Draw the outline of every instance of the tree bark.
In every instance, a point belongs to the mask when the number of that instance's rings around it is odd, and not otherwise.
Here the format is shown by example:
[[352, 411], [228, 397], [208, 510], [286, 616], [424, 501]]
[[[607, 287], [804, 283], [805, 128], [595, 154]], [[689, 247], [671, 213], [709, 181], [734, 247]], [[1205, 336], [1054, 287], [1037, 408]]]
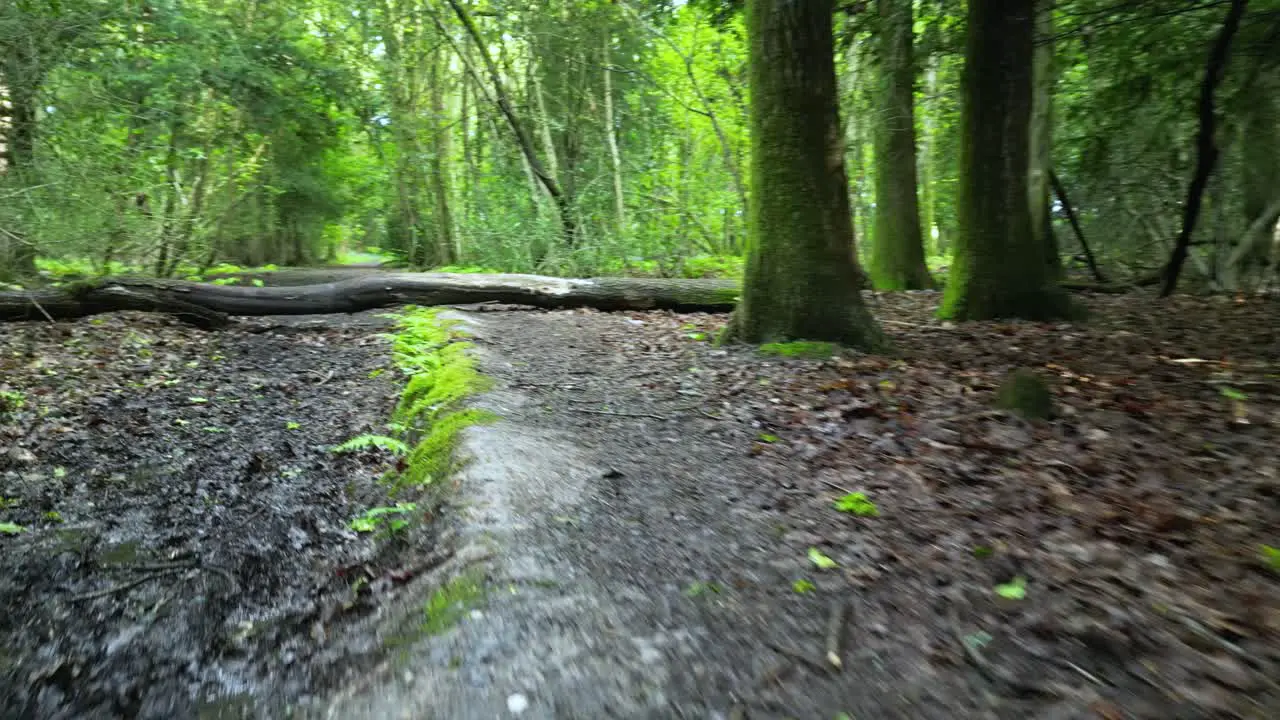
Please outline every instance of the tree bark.
[[112, 278], [86, 282], [64, 288], [0, 293], [0, 321], [70, 319], [106, 312], [129, 310], [165, 313], [202, 328], [224, 327], [230, 315], [255, 316], [348, 313], [403, 304], [444, 305], [495, 302], [550, 308], [594, 307], [603, 310], [669, 310], [685, 312], [730, 312], [740, 292], [735, 282], [724, 280], [618, 278], [568, 279], [528, 275], [503, 275], [420, 273], [368, 273], [347, 280], [294, 287], [242, 287], [135, 278]]
[[728, 338], [751, 342], [806, 340], [833, 341], [864, 348], [878, 347], [881, 335], [858, 293], [863, 282], [853, 252], [853, 233], [837, 101], [831, 0], [748, 0], [746, 12], [749, 53], [752, 190], [750, 194], [749, 249], [742, 301], [729, 327]]
[[969, 3], [961, 120], [961, 138], [958, 204], [958, 236], [940, 316], [960, 320], [979, 320], [1006, 317], [1044, 320], [1065, 317], [1070, 311], [1067, 294], [1050, 281], [1043, 250], [1032, 231], [1027, 181], [1029, 163], [1034, 17], [1033, 3], [1028, 0], [989, 0]]
[[913, 17], [911, 0], [878, 0], [880, 18], [878, 70], [879, 109], [874, 136], [875, 150], [876, 219], [869, 274], [878, 290], [924, 289], [932, 287], [932, 279], [926, 267], [917, 194], [917, 180], [914, 100]]
[[1176, 289], [1179, 275], [1188, 255], [1192, 236], [1200, 211], [1204, 192], [1217, 161], [1219, 152], [1215, 137], [1216, 116], [1214, 94], [1225, 73], [1232, 38], [1238, 29], [1248, 0], [1233, 0], [1210, 53], [1200, 91], [1199, 108], [1199, 130], [1197, 138], [1197, 165], [1185, 200], [1182, 227], [1165, 270], [1160, 296], [1167, 297]]

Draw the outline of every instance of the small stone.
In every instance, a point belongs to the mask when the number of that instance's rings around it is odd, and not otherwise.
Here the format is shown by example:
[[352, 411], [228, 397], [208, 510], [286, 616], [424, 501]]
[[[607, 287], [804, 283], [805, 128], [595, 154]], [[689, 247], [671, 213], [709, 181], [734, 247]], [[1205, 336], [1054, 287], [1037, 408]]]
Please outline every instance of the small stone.
[[530, 703], [527, 697], [521, 693], [514, 693], [507, 697], [507, 706], [509, 711], [513, 714], [517, 715], [521, 714], [528, 709]]

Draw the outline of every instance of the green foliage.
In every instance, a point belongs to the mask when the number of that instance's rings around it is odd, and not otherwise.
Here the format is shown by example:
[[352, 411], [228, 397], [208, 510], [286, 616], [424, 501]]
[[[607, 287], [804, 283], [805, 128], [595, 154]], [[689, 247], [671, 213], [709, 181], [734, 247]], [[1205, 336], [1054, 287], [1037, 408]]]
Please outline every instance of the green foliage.
[[709, 583], [701, 581], [695, 581], [688, 586], [683, 593], [686, 597], [693, 598], [709, 594], [720, 594], [723, 588], [717, 583]]
[[816, 585], [812, 582], [806, 579], [797, 579], [792, 584], [793, 591], [798, 594], [804, 594], [816, 590]]
[[26, 531], [25, 527], [9, 522], [0, 522], [0, 534], [15, 535]]
[[400, 456], [408, 454], [409, 448], [404, 441], [388, 436], [372, 434], [364, 434], [353, 438], [333, 448], [332, 452], [339, 454], [354, 453], [376, 448]]
[[350, 522], [350, 527], [358, 532], [375, 532], [385, 527], [389, 533], [396, 533], [406, 528], [410, 521], [403, 516], [413, 514], [417, 509], [417, 505], [413, 503], [398, 503], [393, 507], [377, 507], [369, 509]]
[[1233, 401], [1242, 402], [1248, 400], [1248, 395], [1241, 390], [1231, 387], [1225, 386], [1219, 389], [1222, 396]]
[[996, 585], [994, 589], [995, 593], [1000, 597], [1011, 600], [1023, 600], [1026, 596], [1026, 578], [1022, 576], [1016, 576], [1009, 582]]
[[24, 407], [26, 403], [26, 396], [24, 392], [9, 390], [0, 390], [0, 414], [16, 412]]
[[396, 488], [432, 484], [454, 470], [457, 462], [454, 451], [461, 432], [468, 427], [495, 421], [496, 416], [486, 411], [460, 407], [461, 401], [488, 388], [492, 382], [477, 371], [468, 353], [470, 343], [460, 341], [461, 333], [456, 328], [457, 323], [439, 318], [439, 310], [409, 307], [398, 317], [398, 329], [393, 338], [393, 358], [398, 368], [409, 377], [392, 417], [393, 426], [400, 428], [409, 445], [404, 470], [396, 480]]
[[832, 343], [804, 341], [782, 343], [768, 343], [760, 346], [759, 350], [762, 354], [776, 356], [792, 358], [826, 359], [839, 353], [839, 346]]
[[807, 554], [809, 560], [814, 566], [821, 570], [833, 569], [837, 566], [837, 562], [824, 554], [816, 548], [810, 547]]
[[875, 504], [868, 499], [864, 493], [854, 491], [843, 496], [834, 503], [835, 508], [841, 512], [852, 514], [861, 517], [875, 517], [880, 515], [879, 511]]
[[760, 433], [757, 437], [758, 442], [766, 443], [770, 444], [779, 442], [780, 438], [776, 435], [771, 434], [767, 433]]
[[453, 627], [471, 610], [482, 604], [486, 594], [479, 573], [471, 572], [456, 577], [431, 595], [424, 608], [425, 618], [422, 629], [429, 635], [438, 635]]
[[463, 274], [500, 274], [502, 270], [489, 267], [466, 265], [448, 265], [431, 269], [433, 272]]
[[744, 272], [744, 258], [736, 255], [723, 256], [709, 255], [697, 255], [683, 259], [680, 276], [687, 278], [721, 278], [741, 280]]
[[1269, 568], [1275, 572], [1280, 573], [1280, 549], [1269, 545], [1260, 545], [1260, 555]]
[[997, 391], [996, 404], [999, 408], [1009, 410], [1029, 419], [1047, 419], [1054, 414], [1054, 403], [1052, 394], [1045, 380], [1034, 370], [1027, 368], [1018, 368], [1008, 374]]

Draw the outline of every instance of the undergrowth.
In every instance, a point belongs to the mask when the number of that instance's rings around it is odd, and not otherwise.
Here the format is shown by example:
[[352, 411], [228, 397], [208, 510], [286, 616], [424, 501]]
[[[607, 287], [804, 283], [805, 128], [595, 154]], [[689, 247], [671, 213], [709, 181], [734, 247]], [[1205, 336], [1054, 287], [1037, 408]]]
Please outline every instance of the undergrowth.
[[471, 346], [455, 322], [441, 319], [437, 309], [410, 307], [397, 316], [398, 327], [392, 338], [392, 354], [395, 365], [408, 379], [389, 423], [392, 435], [364, 434], [333, 448], [338, 453], [357, 452], [377, 448], [403, 458], [400, 471], [390, 477], [393, 491], [434, 484], [457, 468], [455, 449], [461, 432], [467, 427], [496, 420], [493, 413], [461, 406], [465, 399], [487, 389], [491, 382], [478, 372], [468, 352]]

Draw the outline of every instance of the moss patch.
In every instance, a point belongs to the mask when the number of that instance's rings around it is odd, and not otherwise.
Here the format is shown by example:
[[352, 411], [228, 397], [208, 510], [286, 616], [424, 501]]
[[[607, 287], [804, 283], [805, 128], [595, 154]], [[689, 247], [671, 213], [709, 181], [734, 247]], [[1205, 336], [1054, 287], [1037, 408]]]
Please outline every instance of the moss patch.
[[770, 343], [759, 346], [759, 351], [766, 355], [794, 358], [825, 359], [839, 353], [840, 347], [834, 343], [822, 342], [799, 341], [786, 343]]
[[421, 629], [428, 635], [438, 635], [453, 627], [471, 610], [483, 604], [486, 595], [481, 573], [477, 571], [470, 571], [458, 576], [431, 595], [425, 606], [425, 619]]
[[462, 400], [490, 388], [492, 382], [478, 372], [468, 352], [472, 344], [461, 340], [464, 334], [456, 328], [457, 322], [440, 319], [438, 309], [409, 307], [398, 317], [399, 327], [393, 339], [393, 355], [396, 365], [409, 377], [392, 418], [392, 425], [411, 449], [407, 456], [404, 470], [392, 480], [396, 489], [432, 484], [457, 468], [455, 452], [460, 432], [467, 427], [497, 420], [494, 414], [476, 409], [460, 407]]
[[1029, 419], [1046, 419], [1052, 416], [1054, 411], [1053, 398], [1046, 381], [1036, 372], [1028, 368], [1018, 368], [1007, 375], [997, 392], [996, 403], [997, 407], [1011, 411]]

